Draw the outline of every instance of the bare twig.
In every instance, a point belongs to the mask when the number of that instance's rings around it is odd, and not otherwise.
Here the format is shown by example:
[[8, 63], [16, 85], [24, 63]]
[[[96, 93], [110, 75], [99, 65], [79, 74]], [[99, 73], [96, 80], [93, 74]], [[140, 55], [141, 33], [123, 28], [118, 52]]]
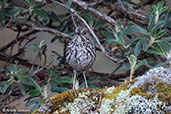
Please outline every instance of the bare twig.
[[141, 20], [149, 18], [145, 15], [141, 13], [136, 11], [135, 9], [125, 8], [125, 7], [118, 4], [114, 5], [109, 4], [105, 3], [103, 3], [103, 5], [107, 5], [105, 6], [112, 8], [110, 9], [116, 10], [120, 12], [122, 12], [129, 15], [131, 17], [132, 16], [134, 18], [140, 19]]
[[13, 45], [17, 43], [17, 41], [21, 41], [22, 40], [27, 38], [31, 35], [37, 33], [39, 31], [35, 30], [37, 31], [33, 31], [29, 32], [18, 38], [16, 42], [16, 39], [15, 39], [7, 44], [3, 46], [0, 48], [0, 52], [3, 52], [4, 51]]
[[69, 35], [59, 31], [55, 29], [50, 28], [36, 23], [32, 21], [29, 21], [21, 19], [18, 19], [16, 20], [17, 22], [18, 23], [29, 26], [30, 28], [28, 29], [33, 30], [44, 31], [55, 34], [59, 36], [64, 37], [71, 39], [71, 37]]
[[[84, 9], [87, 10], [91, 11], [91, 12], [105, 20], [109, 23], [114, 26], [116, 23], [116, 21], [112, 18], [108, 16], [107, 15], [102, 13], [95, 9], [91, 7], [87, 7], [90, 5], [86, 3], [88, 2], [84, 2], [79, 0], [72, 0], [73, 2], [74, 3], [78, 5]], [[71, 7], [70, 9], [72, 9]]]
[[114, 74], [102, 73], [92, 71], [88, 73], [88, 75], [93, 76], [97, 76], [104, 77], [112, 79], [124, 78], [129, 77], [129, 73], [118, 74]]
[[77, 24], [76, 23], [73, 15], [71, 15], [72, 20], [75, 27], [78, 28]]
[[100, 93], [99, 98], [99, 100], [97, 108], [93, 113], [94, 114], [97, 112], [99, 112], [100, 106], [101, 106], [102, 98], [102, 93]]

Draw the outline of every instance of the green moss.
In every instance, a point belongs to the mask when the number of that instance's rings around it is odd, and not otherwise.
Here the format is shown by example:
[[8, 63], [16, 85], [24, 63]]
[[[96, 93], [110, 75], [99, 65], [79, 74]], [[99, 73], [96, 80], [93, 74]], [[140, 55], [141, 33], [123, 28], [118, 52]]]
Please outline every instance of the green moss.
[[[53, 112], [57, 110], [60, 111], [62, 106], [65, 105], [62, 103], [67, 102], [65, 103], [73, 102], [75, 98], [77, 98], [79, 93], [82, 93], [87, 91], [88, 90], [90, 91], [90, 95], [89, 93], [88, 97], [94, 96], [94, 94], [100, 94], [102, 91], [102, 93], [106, 90], [104, 89], [82, 89], [78, 90], [70, 90], [57, 94], [54, 96], [50, 97], [47, 101], [52, 103], [52, 105], [50, 107], [51, 111]], [[37, 109], [31, 114], [36, 114], [38, 113], [38, 109]], [[42, 104], [48, 104], [44, 102], [43, 102]], [[66, 111], [66, 114], [69, 114], [69, 112], [67, 113]], [[39, 114], [41, 114], [40, 112]]]
[[162, 83], [156, 83], [154, 86], [154, 87], [158, 92], [159, 93], [158, 98], [162, 101], [168, 103], [166, 102], [171, 101], [171, 84], [169, 84], [161, 82]]
[[137, 80], [133, 79], [135, 80], [125, 82], [119, 86], [114, 89], [112, 93], [104, 95], [104, 98], [109, 99], [114, 99], [115, 100], [117, 96], [120, 92], [121, 90], [125, 90], [129, 89], [129, 84], [132, 84]]
[[[171, 101], [171, 84], [169, 84], [162, 82], [161, 81], [157, 79], [157, 82], [153, 83], [152, 82], [148, 82], [142, 86], [135, 87], [131, 89], [130, 93], [131, 95], [135, 95], [137, 94], [143, 96], [144, 96], [148, 99], [154, 98], [157, 94], [159, 99], [160, 100], [166, 103], [166, 105], [168, 101]], [[156, 92], [155, 93], [151, 93], [147, 94], [148, 88], [151, 86], [153, 86]]]

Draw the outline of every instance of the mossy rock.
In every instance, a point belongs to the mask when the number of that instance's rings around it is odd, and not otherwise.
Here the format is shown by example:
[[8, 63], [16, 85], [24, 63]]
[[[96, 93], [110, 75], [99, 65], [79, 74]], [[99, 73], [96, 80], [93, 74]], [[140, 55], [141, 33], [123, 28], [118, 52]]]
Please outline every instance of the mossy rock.
[[135, 114], [143, 114], [141, 113], [152, 114], [150, 113], [158, 114], [171, 113], [171, 70], [168, 68], [159, 67], [159, 68], [152, 69], [142, 76], [131, 81], [126, 82], [117, 87], [111, 87], [103, 89], [89, 89], [73, 90], [69, 90], [51, 97], [45, 102], [36, 110], [32, 113], [35, 114], [41, 114], [48, 113], [53, 114], [51, 113], [58, 114], [130, 114], [128, 113]]

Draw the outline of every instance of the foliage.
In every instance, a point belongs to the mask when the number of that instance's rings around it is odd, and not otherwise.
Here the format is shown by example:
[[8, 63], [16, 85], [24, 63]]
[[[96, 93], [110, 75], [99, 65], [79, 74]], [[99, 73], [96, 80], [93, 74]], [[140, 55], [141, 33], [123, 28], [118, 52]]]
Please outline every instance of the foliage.
[[[164, 4], [164, 2], [162, 1], [157, 4], [152, 6], [152, 9], [149, 14], [149, 19], [148, 26], [143, 27], [136, 25], [132, 24], [128, 24], [122, 31], [120, 24], [116, 24], [118, 25], [113, 29], [111, 28], [104, 31], [105, 32], [107, 32], [107, 34], [106, 36], [104, 33], [104, 35], [107, 39], [108, 37], [107, 42], [112, 43], [112, 42], [117, 45], [121, 46], [124, 50], [124, 53], [126, 53], [126, 55], [134, 54], [138, 58], [144, 58], [143, 61], [147, 61], [140, 65], [147, 64], [148, 64], [152, 61], [149, 62], [148, 59], [152, 57], [147, 57], [147, 55], [158, 55], [165, 56], [167, 52], [167, 51], [171, 50], [171, 37], [166, 35], [167, 33], [166, 24], [166, 20], [170, 21], [170, 11], [169, 11], [167, 6], [163, 6]], [[134, 33], [134, 32], [137, 32], [143, 35], [141, 36], [137, 35], [128, 40], [128, 42], [126, 42], [127, 39], [125, 38], [127, 34], [128, 35]], [[111, 32], [108, 32], [110, 29]], [[139, 63], [140, 61], [136, 62]]]
[[[50, 66], [46, 63], [46, 45], [43, 40], [38, 44], [31, 45], [34, 53], [38, 54], [32, 66], [26, 67], [19, 67], [20, 64], [23, 65], [29, 61], [24, 59], [26, 58], [25, 53], [27, 48], [27, 44], [29, 44], [37, 37], [33, 38], [28, 34], [30, 31], [34, 33], [44, 31], [53, 34], [53, 38], [49, 39], [51, 43], [56, 43], [58, 40], [64, 44], [66, 44], [68, 40], [67, 38], [71, 38], [75, 33], [75, 26], [85, 26], [85, 23], [75, 15], [77, 14], [84, 20], [85, 20], [98, 37], [99, 38], [93, 41], [99, 46], [98, 40], [105, 48], [104, 53], [102, 49], [100, 50], [110, 58], [115, 57], [116, 54], [120, 56], [115, 58], [123, 59], [123, 57], [127, 59], [124, 63], [120, 63], [122, 67], [121, 68], [125, 70], [130, 70], [130, 79], [132, 79], [133, 75], [144, 66], [148, 66], [150, 68], [158, 66], [166, 66], [171, 63], [170, 53], [171, 47], [171, 38], [170, 34], [171, 20], [171, 12], [169, 8], [165, 6], [163, 1], [160, 1], [157, 5], [152, 5], [152, 9], [149, 12], [148, 17], [139, 19], [138, 15], [144, 15], [135, 11], [129, 8], [137, 7], [139, 6], [130, 0], [124, 0], [94, 1], [82, 0], [79, 4], [72, 0], [60, 1], [62, 0], [44, 0], [40, 1], [32, 0], [0, 0], [0, 27], [10, 29], [17, 32], [17, 36], [13, 41], [9, 43], [9, 47], [5, 45], [6, 49], [2, 51], [0, 50], [0, 60], [5, 60], [11, 65], [7, 65], [4, 69], [7, 79], [0, 82], [0, 93], [5, 94], [14, 86], [19, 87], [20, 93], [22, 95], [30, 94], [26, 101], [27, 101], [26, 106], [34, 105], [32, 111], [38, 107], [43, 101], [46, 101], [49, 94], [46, 86], [42, 87], [49, 82], [51, 92], [62, 92], [71, 88], [72, 82], [72, 78], [68, 72], [67, 72], [69, 68], [65, 62], [65, 55], [61, 55], [57, 52], [53, 51], [57, 56], [53, 61], [58, 60], [59, 64], [54, 67], [47, 67]], [[55, 9], [61, 2], [68, 12], [64, 14], [57, 14]], [[13, 55], [6, 54], [6, 51], [10, 46], [12, 51], [14, 46], [18, 47], [18, 52]], [[109, 9], [107, 14], [100, 10], [103, 9], [107, 5], [116, 5], [116, 9]], [[35, 65], [37, 59], [41, 60], [41, 55], [45, 55], [44, 66]], [[94, 76], [87, 81], [91, 83], [98, 80], [99, 76]], [[38, 76], [37, 73], [44, 73], [42, 70], [46, 71], [43, 78]], [[94, 88], [98, 88], [98, 85], [90, 84], [89, 87]], [[118, 18], [124, 17], [126, 21], [122, 22]], [[84, 87], [85, 83], [81, 83], [79, 87], [80, 88]], [[15, 60], [19, 60], [13, 65], [10, 64]], [[24, 37], [19, 33], [27, 33]], [[1, 55], [5, 55], [6, 59], [2, 59]], [[133, 15], [137, 19], [132, 19], [131, 15]], [[110, 56], [106, 54], [112, 52]], [[50, 10], [46, 9], [48, 5]], [[115, 11], [118, 13], [111, 13]], [[51, 52], [52, 50], [47, 47]]]

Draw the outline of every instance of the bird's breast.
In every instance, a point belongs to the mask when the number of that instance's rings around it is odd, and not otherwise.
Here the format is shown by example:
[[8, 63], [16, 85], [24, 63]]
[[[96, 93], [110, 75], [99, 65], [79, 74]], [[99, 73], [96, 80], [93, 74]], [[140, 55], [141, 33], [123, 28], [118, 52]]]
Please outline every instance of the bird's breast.
[[71, 44], [68, 44], [66, 52], [66, 59], [70, 66], [74, 69], [78, 71], [86, 70], [87, 69], [91, 67], [95, 60], [96, 55], [95, 50], [95, 48], [93, 44], [79, 43], [75, 43]]

